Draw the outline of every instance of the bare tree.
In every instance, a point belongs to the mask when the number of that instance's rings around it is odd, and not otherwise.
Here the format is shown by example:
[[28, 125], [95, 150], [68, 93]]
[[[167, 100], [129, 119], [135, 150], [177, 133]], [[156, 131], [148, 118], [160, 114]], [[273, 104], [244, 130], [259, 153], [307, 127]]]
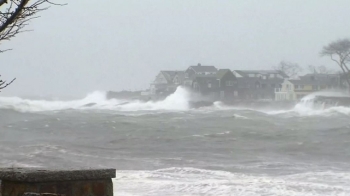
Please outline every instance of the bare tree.
[[0, 78], [0, 93], [1, 91], [1, 90], [5, 88], [11, 84], [16, 78], [13, 79], [9, 82], [8, 83], [4, 80], [1, 80]]
[[[28, 26], [30, 21], [38, 17], [37, 14], [42, 11], [48, 9], [48, 5], [64, 5], [62, 4], [57, 4], [53, 3], [48, 0], [0, 0], [0, 46], [4, 41], [8, 41], [13, 38], [18, 34], [27, 31], [26, 26]], [[15, 79], [8, 83], [6, 81], [0, 80], [0, 90], [5, 88], [11, 84]], [[0, 49], [0, 53], [10, 50], [11, 49]]]
[[277, 65], [279, 66], [272, 67], [276, 70], [282, 71], [283, 72], [289, 76], [291, 78], [295, 78], [303, 71], [302, 67], [300, 67], [297, 63], [293, 63], [284, 61], [282, 61]]
[[345, 77], [344, 77], [349, 87], [349, 92], [350, 90], [350, 70], [347, 64], [348, 63], [350, 62], [350, 40], [348, 39], [340, 39], [336, 41], [334, 41], [323, 47], [322, 51], [320, 53], [321, 56], [328, 56], [330, 57], [332, 61], [336, 62], [336, 63], [341, 69], [342, 70]]
[[335, 73], [335, 71], [327, 68], [327, 67], [323, 65], [317, 66], [309, 65], [308, 68], [309, 72], [313, 73], [317, 72], [315, 73], [322, 74], [330, 74]]

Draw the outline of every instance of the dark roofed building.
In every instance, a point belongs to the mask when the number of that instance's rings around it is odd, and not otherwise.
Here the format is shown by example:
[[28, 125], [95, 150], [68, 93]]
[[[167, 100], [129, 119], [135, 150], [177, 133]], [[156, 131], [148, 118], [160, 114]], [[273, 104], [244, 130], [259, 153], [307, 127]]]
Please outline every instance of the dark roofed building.
[[210, 75], [217, 74], [215, 73], [219, 70], [214, 66], [210, 65], [203, 65], [199, 64], [197, 65], [193, 65], [188, 67], [188, 68], [185, 72], [184, 85], [187, 86], [191, 86], [195, 77], [199, 75]]
[[229, 69], [221, 69], [216, 72], [217, 73], [212, 74], [200, 75], [194, 75], [193, 78], [192, 82], [191, 87], [194, 91], [198, 92], [203, 95], [208, 96], [213, 99], [216, 100], [221, 100], [230, 101], [234, 99], [237, 94], [236, 89], [236, 78], [233, 74]]
[[185, 71], [186, 73], [186, 78], [191, 78], [195, 75], [203, 75], [216, 74], [217, 70], [218, 69], [214, 66], [210, 65], [203, 65], [199, 64], [195, 66], [189, 66], [189, 68]]
[[275, 88], [280, 88], [285, 78], [289, 77], [283, 72], [276, 70], [234, 70], [233, 72], [237, 78], [238, 92], [238, 97], [243, 100], [250, 99], [256, 99], [275, 100]]
[[242, 77], [251, 77], [260, 78], [260, 77], [269, 79], [270, 78], [279, 78], [281, 79], [288, 78], [288, 75], [283, 72], [279, 70], [233, 70], [234, 73], [237, 78]]
[[[161, 97], [163, 97], [168, 95], [174, 92], [179, 85], [181, 85], [184, 79], [185, 72], [183, 71], [160, 71], [158, 75], [156, 76], [155, 80], [151, 83], [150, 90], [151, 95], [158, 95]], [[177, 83], [173, 83], [175, 79]]]
[[162, 74], [167, 81], [168, 83], [172, 83], [174, 78], [179, 71], [161, 71]]
[[311, 93], [328, 89], [336, 89], [340, 87], [340, 75], [336, 74], [320, 74], [314, 73], [316, 74], [308, 74], [304, 76], [302, 76], [298, 79], [286, 80], [282, 83], [282, 87], [281, 88], [276, 90], [275, 99], [278, 101], [293, 101], [302, 99], [305, 96]]
[[325, 85], [329, 86], [338, 87], [340, 84], [340, 75], [338, 74], [320, 74], [314, 73], [316, 74], [307, 74], [303, 76], [301, 76], [299, 80], [289, 80], [293, 83], [298, 84], [306, 84], [323, 86]]
[[173, 83], [176, 85], [183, 85], [183, 84], [185, 77], [185, 71], [178, 71], [174, 77], [173, 79]]
[[200, 74], [205, 73], [211, 74], [217, 72], [217, 68], [215, 66], [209, 65], [205, 65], [197, 64], [199, 65], [191, 66], [187, 69], [189, 69], [193, 70], [196, 74]]

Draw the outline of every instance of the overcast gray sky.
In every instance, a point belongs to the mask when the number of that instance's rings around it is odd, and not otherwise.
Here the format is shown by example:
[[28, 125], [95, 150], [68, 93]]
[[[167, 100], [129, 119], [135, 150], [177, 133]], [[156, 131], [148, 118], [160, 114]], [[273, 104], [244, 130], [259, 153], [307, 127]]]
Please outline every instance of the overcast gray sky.
[[298, 63], [303, 66], [311, 65], [325, 65], [336, 68], [327, 58], [321, 58], [318, 54], [323, 45], [336, 39], [350, 37], [350, 26], [348, 22], [350, 15], [350, 0], [183, 0], [76, 0], [67, 2], [70, 3], [64, 7], [53, 7], [41, 15], [42, 17], [32, 22], [30, 28], [35, 31], [19, 35], [11, 41], [1, 45], [2, 48], [13, 48], [14, 50], [0, 55], [0, 72], [6, 78], [18, 77], [16, 81], [11, 87], [3, 91], [1, 95], [26, 95], [81, 96], [95, 90], [137, 90], [146, 88], [159, 70], [185, 70], [189, 65], [198, 63], [215, 65], [219, 68], [242, 69], [268, 69], [284, 60]]

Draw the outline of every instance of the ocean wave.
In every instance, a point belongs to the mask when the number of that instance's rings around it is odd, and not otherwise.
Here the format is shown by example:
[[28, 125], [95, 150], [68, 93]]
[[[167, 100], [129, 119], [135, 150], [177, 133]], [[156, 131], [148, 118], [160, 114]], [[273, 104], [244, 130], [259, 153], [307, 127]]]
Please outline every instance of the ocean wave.
[[253, 196], [263, 195], [280, 196], [334, 196], [348, 195], [350, 191], [350, 187], [347, 183], [350, 177], [350, 173], [324, 172], [311, 172], [292, 175], [277, 176], [249, 175], [224, 171], [199, 169], [197, 168], [184, 168], [175, 167], [151, 171], [117, 171], [114, 181], [115, 190], [115, 194], [124, 193], [131, 195], [222, 195]]
[[284, 110], [270, 111], [266, 113], [274, 115], [285, 114], [295, 114], [299, 116], [328, 116], [338, 114], [346, 115], [350, 115], [350, 107], [340, 106], [335, 106], [337, 105], [327, 107], [326, 108], [324, 103], [315, 103], [314, 101], [317, 95], [326, 96], [348, 97], [348, 95], [340, 92], [339, 92], [315, 92], [303, 98], [300, 102], [296, 104], [294, 108], [289, 110]]
[[67, 110], [71, 109], [78, 110], [104, 110], [127, 111], [154, 110], [164, 110], [181, 111], [189, 109], [189, 92], [185, 88], [179, 87], [176, 92], [161, 101], [150, 101], [146, 102], [138, 100], [127, 100], [107, 99], [106, 93], [98, 91], [89, 94], [84, 98], [79, 100], [65, 101], [32, 100], [15, 97], [0, 97], [0, 109], [12, 109], [16, 111], [23, 112], [34, 112], [57, 111]]
[[[65, 101], [32, 100], [18, 97], [0, 97], [0, 109], [9, 109], [21, 112], [39, 112], [73, 110], [87, 111], [92, 110], [96, 110], [126, 112], [138, 112], [143, 111], [160, 112], [165, 111], [178, 112], [195, 111], [201, 113], [210, 113], [220, 111], [232, 111], [234, 117], [244, 119], [250, 119], [247, 117], [233, 113], [240, 113], [246, 111], [250, 113], [255, 112], [271, 115], [305, 116], [316, 116], [345, 115], [350, 115], [350, 107], [338, 106], [330, 107], [326, 108], [315, 105], [311, 100], [317, 95], [324, 95], [324, 92], [315, 93], [305, 97], [303, 100], [296, 104], [294, 108], [285, 110], [280, 109], [261, 109], [226, 105], [220, 101], [214, 102], [212, 106], [203, 107], [193, 110], [190, 105], [191, 100], [193, 95], [186, 89], [182, 87], [178, 87], [176, 91], [163, 100], [157, 101], [125, 100], [109, 99], [108, 100], [105, 92], [98, 91], [88, 94], [85, 98], [77, 100]], [[338, 93], [337, 96], [344, 96]]]

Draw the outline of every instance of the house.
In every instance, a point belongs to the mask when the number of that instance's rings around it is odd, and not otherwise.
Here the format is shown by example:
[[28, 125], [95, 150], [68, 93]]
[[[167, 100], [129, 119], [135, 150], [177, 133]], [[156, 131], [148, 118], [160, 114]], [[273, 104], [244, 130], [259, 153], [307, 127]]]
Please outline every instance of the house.
[[340, 86], [342, 89], [346, 89], [349, 90], [350, 93], [350, 72], [347, 73], [340, 73]]
[[234, 70], [233, 72], [237, 78], [243, 78], [241, 77], [249, 78], [253, 78], [268, 79], [272, 79], [276, 78], [283, 79], [288, 78], [288, 75], [281, 71], [277, 70]]
[[237, 96], [236, 87], [236, 78], [232, 72], [228, 69], [221, 69], [216, 72], [217, 73], [209, 74], [202, 74], [194, 75], [192, 80], [192, 84], [189, 86], [191, 87], [193, 91], [197, 92], [204, 96], [211, 98], [213, 100], [230, 100], [234, 99], [235, 96]]
[[288, 76], [284, 72], [276, 70], [234, 70], [233, 72], [237, 79], [237, 89], [238, 99], [245, 100], [275, 100], [275, 88], [280, 88], [283, 82]]
[[159, 95], [166, 96], [174, 92], [178, 86], [182, 84], [184, 77], [185, 74], [184, 71], [160, 71], [158, 75], [156, 76], [155, 80], [151, 83], [150, 88], [150, 94], [153, 95]]
[[178, 71], [175, 75], [173, 79], [173, 84], [177, 86], [183, 85], [183, 84], [185, 77], [185, 71]]
[[201, 65], [199, 62], [199, 64], [194, 66], [190, 66], [185, 72], [187, 78], [190, 77], [192, 77], [194, 75], [206, 75], [215, 74], [217, 72], [217, 68], [215, 66], [207, 65]]
[[184, 84], [186, 86], [191, 86], [195, 77], [199, 75], [200, 76], [211, 75], [215, 75], [217, 71], [217, 69], [215, 66], [205, 65], [201, 65], [200, 63], [197, 65], [189, 66], [189, 68], [185, 71]]
[[220, 100], [225, 100], [229, 101], [236, 98], [238, 94], [237, 91], [237, 79], [236, 77], [231, 70], [227, 69], [219, 69], [217, 73], [216, 74], [217, 80], [219, 80], [220, 98]]
[[311, 93], [328, 89], [335, 89], [340, 87], [340, 76], [337, 74], [322, 74], [312, 73], [314, 74], [309, 74], [302, 76], [298, 79], [290, 79], [292, 80], [287, 79], [283, 82], [281, 88], [276, 88], [275, 93], [275, 101], [294, 101], [299, 100]]

